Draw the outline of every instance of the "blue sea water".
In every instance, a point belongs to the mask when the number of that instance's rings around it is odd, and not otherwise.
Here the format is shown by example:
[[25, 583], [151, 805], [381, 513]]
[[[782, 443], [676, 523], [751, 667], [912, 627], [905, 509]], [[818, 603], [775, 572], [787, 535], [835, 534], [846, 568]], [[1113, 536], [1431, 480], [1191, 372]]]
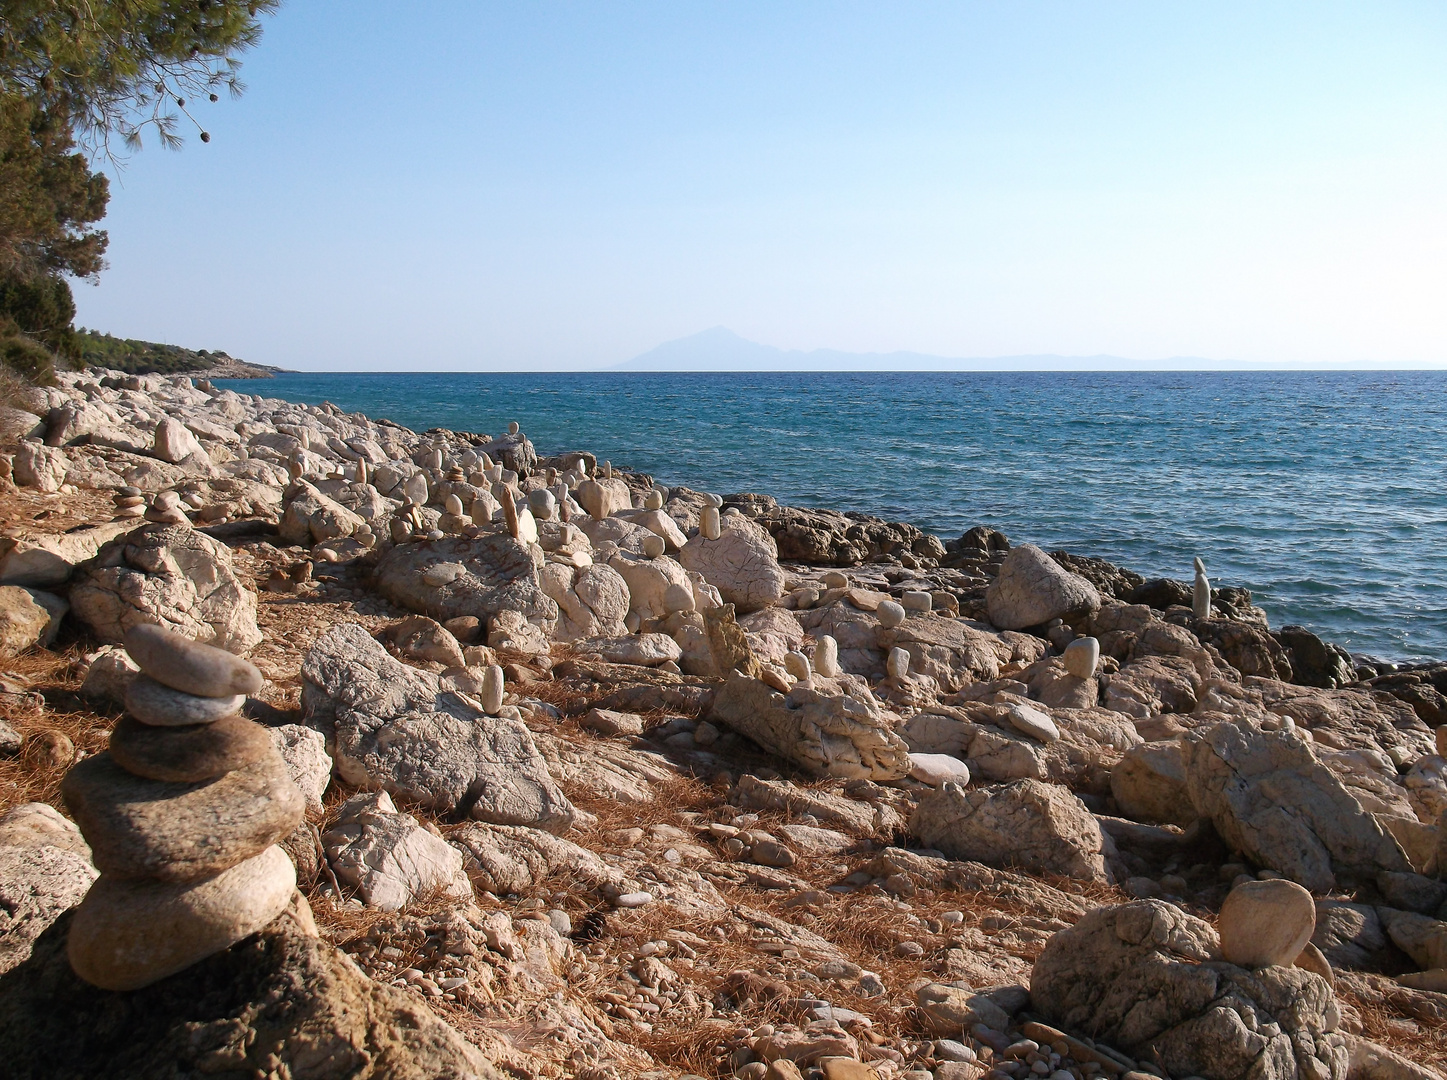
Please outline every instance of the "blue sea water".
[[288, 373], [264, 382], [228, 382], [235, 390], [309, 403], [327, 402], [420, 429], [440, 427], [496, 434], [516, 419], [544, 455], [582, 448], [669, 482], [722, 493], [749, 491], [770, 494], [787, 504], [863, 511], [913, 523], [948, 539], [979, 523], [1000, 528], [1012, 539], [1104, 558], [1145, 574], [1190, 579], [1193, 556], [1202, 556], [1215, 583], [1248, 586], [1275, 625], [1297, 622], [1350, 649], [1400, 660], [1447, 656], [1447, 372], [907, 373], [547, 373]]

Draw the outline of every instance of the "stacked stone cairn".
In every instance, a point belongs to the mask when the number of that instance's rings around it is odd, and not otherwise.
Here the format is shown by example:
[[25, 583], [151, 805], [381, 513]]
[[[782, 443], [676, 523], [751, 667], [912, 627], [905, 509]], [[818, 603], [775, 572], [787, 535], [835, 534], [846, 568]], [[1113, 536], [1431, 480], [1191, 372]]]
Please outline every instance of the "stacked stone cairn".
[[135, 990], [182, 970], [260, 930], [288, 908], [296, 894], [294, 865], [277, 843], [302, 823], [305, 803], [266, 729], [239, 715], [246, 695], [262, 688], [261, 672], [246, 660], [152, 625], [138, 625], [127, 633], [124, 646], [141, 670], [125, 694], [127, 713], [113, 729], [109, 750], [81, 761], [66, 776], [61, 791], [102, 872], [73, 916], [67, 945], [71, 965], [80, 977], [104, 990]]
[[117, 490], [113, 497], [116, 509], [115, 520], [123, 520], [144, 516], [146, 509], [146, 500], [140, 488], [129, 486]]

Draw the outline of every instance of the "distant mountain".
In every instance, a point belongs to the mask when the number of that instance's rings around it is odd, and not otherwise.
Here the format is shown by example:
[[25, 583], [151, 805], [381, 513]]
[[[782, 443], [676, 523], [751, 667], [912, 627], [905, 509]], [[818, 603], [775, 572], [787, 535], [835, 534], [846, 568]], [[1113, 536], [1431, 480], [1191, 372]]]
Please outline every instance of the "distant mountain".
[[910, 352], [856, 353], [827, 349], [787, 350], [746, 340], [725, 327], [719, 326], [666, 343], [609, 370], [641, 372], [678, 371], [894, 371], [1017, 370], [1181, 370], [1258, 368], [1266, 365], [1234, 361], [1223, 362], [1191, 357], [1176, 357], [1160, 360], [1138, 360], [1106, 355], [1080, 357], [1041, 355], [982, 358], [950, 358]]

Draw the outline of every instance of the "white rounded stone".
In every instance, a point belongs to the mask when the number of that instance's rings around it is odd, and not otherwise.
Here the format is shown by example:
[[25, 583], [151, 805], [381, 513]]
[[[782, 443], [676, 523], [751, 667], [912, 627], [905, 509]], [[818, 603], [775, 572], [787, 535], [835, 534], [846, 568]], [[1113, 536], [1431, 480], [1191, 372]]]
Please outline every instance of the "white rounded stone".
[[880, 627], [887, 629], [896, 627], [904, 622], [906, 615], [905, 608], [899, 603], [892, 600], [880, 601], [876, 614]]
[[902, 593], [901, 602], [906, 611], [928, 612], [932, 610], [933, 602], [931, 593], [920, 590], [912, 590]]
[[552, 520], [556, 512], [558, 501], [552, 491], [545, 489], [536, 489], [528, 493], [528, 504], [535, 518], [540, 521]]
[[970, 781], [970, 773], [967, 763], [951, 755], [927, 753], [909, 753], [910, 764], [909, 777], [937, 788], [946, 783], [956, 783], [966, 786]]
[[813, 663], [814, 669], [822, 676], [828, 678], [836, 678], [843, 673], [838, 658], [838, 642], [832, 635], [820, 635], [816, 641]]
[[797, 680], [803, 681], [809, 678], [812, 674], [808, 657], [801, 652], [793, 651], [784, 654], [784, 669]]
[[516, 422], [509, 422], [507, 431], [509, 435], [515, 435], [519, 433], [520, 429], [520, 425]]
[[1084, 679], [1092, 678], [1095, 674], [1099, 659], [1099, 640], [1093, 637], [1082, 637], [1071, 642], [1063, 652], [1062, 657], [1066, 670], [1070, 675]]
[[642, 543], [643, 553], [648, 559], [655, 559], [662, 556], [666, 549], [666, 543], [662, 537], [655, 534], [651, 533], [643, 537]]
[[1196, 618], [1203, 619], [1210, 617], [1211, 607], [1211, 588], [1203, 561], [1199, 557], [1194, 560], [1195, 566], [1195, 578], [1193, 588], [1193, 613]]
[[707, 506], [702, 511], [700, 519], [700, 533], [706, 540], [717, 540], [721, 535], [720, 518], [718, 508], [713, 506]]
[[487, 714], [491, 716], [496, 716], [502, 708], [505, 685], [504, 673], [500, 665], [493, 664], [487, 666], [484, 673], [482, 687], [479, 697], [480, 703]]
[[907, 650], [899, 647], [890, 649], [886, 667], [888, 676], [892, 681], [899, 682], [908, 676], [910, 664], [910, 655]]
[[464, 512], [463, 504], [460, 498], [455, 494], [449, 494], [444, 501], [444, 508], [446, 513], [455, 517], [461, 517]]
[[826, 589], [848, 588], [849, 583], [849, 578], [843, 573], [836, 570], [832, 570], [824, 573], [821, 577], [821, 581]]
[[1023, 705], [1012, 705], [1007, 708], [1007, 715], [1010, 722], [1019, 732], [1046, 743], [1057, 741], [1060, 737], [1059, 731], [1052, 718], [1043, 711]]
[[649, 491], [646, 495], [644, 501], [644, 509], [651, 510], [661, 510], [664, 504], [664, 500], [661, 492], [655, 488]]

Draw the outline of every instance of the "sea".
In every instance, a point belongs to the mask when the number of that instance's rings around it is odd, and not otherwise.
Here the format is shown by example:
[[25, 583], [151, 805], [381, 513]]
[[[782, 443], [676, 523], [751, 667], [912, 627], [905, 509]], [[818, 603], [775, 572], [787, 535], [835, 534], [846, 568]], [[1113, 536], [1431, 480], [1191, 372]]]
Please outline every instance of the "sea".
[[722, 493], [761, 492], [790, 505], [861, 511], [917, 525], [948, 540], [981, 523], [1004, 531], [1011, 540], [1103, 558], [1146, 575], [1191, 579], [1193, 557], [1202, 557], [1214, 584], [1248, 587], [1274, 627], [1295, 622], [1353, 651], [1400, 662], [1447, 658], [1447, 372], [1233, 372], [553, 373], [285, 373], [270, 381], [227, 380], [231, 389], [384, 417], [419, 431], [435, 427], [496, 434], [517, 420], [542, 455], [583, 449], [667, 483]]

